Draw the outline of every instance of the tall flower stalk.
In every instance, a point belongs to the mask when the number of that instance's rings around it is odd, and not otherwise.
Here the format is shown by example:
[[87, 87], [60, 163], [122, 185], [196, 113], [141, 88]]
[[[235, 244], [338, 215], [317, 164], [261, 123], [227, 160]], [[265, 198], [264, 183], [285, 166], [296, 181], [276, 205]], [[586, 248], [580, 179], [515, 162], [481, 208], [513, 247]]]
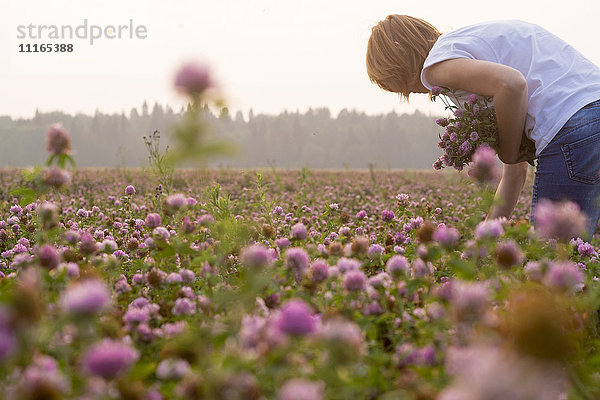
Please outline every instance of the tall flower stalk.
[[182, 163], [188, 161], [203, 163], [209, 158], [214, 156], [232, 154], [234, 149], [230, 144], [223, 140], [214, 139], [209, 137], [209, 130], [203, 114], [208, 111], [208, 106], [213, 105], [220, 108], [224, 106], [224, 101], [219, 97], [215, 95], [217, 89], [208, 66], [198, 63], [190, 62], [181, 66], [175, 77], [174, 84], [175, 89], [189, 100], [188, 107], [184, 115], [182, 122], [175, 126], [171, 133], [176, 144], [167, 158], [177, 163]]

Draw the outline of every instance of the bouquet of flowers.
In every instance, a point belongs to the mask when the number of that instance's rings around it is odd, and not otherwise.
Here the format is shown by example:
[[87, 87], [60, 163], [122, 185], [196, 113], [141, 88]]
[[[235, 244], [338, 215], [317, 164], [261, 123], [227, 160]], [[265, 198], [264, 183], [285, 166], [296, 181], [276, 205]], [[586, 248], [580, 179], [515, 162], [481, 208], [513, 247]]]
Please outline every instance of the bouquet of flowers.
[[[449, 103], [448, 97], [453, 96], [458, 104], [462, 104], [456, 95], [456, 91], [438, 87], [432, 89], [433, 101], [439, 96], [444, 94], [444, 97], [440, 97], [445, 105], [445, 109], [453, 111], [453, 118], [441, 118], [435, 121], [440, 126], [445, 128], [445, 132], [439, 136], [440, 140], [437, 146], [444, 151], [443, 155], [434, 162], [433, 168], [437, 170], [449, 165], [460, 171], [472, 161], [473, 155], [480, 146], [486, 145], [498, 152], [498, 131], [495, 111], [491, 104], [492, 98], [471, 94], [461, 107]], [[519, 161], [526, 161], [532, 165], [535, 158], [535, 143], [523, 133], [519, 153]]]

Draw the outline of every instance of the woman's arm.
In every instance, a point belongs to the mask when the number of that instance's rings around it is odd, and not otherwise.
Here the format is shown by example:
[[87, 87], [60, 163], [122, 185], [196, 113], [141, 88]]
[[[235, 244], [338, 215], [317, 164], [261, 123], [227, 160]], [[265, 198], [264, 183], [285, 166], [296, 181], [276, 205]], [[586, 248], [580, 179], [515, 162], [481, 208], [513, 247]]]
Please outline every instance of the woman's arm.
[[494, 202], [486, 219], [492, 219], [502, 217], [510, 218], [524, 185], [526, 179], [529, 164], [525, 161], [517, 164], [505, 164], [503, 168], [502, 177], [498, 187], [494, 198]]
[[493, 96], [499, 134], [499, 146], [498, 156], [506, 164], [517, 164], [519, 149], [527, 112], [528, 98], [527, 83], [522, 73], [515, 69], [498, 63], [462, 58], [442, 61], [429, 67], [425, 71], [426, 78], [433, 85], [455, 89], [460, 89], [485, 96]]

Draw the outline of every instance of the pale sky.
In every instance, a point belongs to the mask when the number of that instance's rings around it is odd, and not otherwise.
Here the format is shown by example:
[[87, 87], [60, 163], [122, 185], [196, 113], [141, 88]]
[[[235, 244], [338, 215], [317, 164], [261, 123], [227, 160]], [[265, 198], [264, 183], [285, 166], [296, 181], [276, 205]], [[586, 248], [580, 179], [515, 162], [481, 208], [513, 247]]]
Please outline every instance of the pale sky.
[[[397, 95], [382, 91], [367, 78], [365, 63], [366, 45], [372, 26], [390, 14], [407, 14], [427, 20], [443, 32], [476, 22], [505, 18], [521, 19], [541, 25], [573, 45], [596, 64], [600, 65], [598, 18], [600, 14], [600, 2], [588, 0], [555, 1], [541, 0], [468, 1], [302, 0], [160, 0], [0, 0], [0, 114], [15, 117], [31, 117], [35, 110], [93, 113], [97, 109], [103, 112], [128, 112], [133, 107], [139, 108], [145, 98], [150, 106], [156, 101], [178, 109], [184, 102], [172, 88], [173, 76], [178, 66], [185, 60], [205, 61], [210, 65], [231, 111], [277, 114], [285, 109], [291, 111], [328, 106], [335, 116], [343, 107], [374, 114], [392, 111], [413, 113], [416, 108], [428, 114], [442, 113], [442, 103], [430, 103], [425, 95], [415, 95], [409, 104], [401, 103]], [[85, 18], [91, 26], [135, 24], [147, 27], [147, 39], [100, 39], [91, 46], [88, 39], [40, 40], [17, 38], [17, 25], [82, 25]], [[18, 53], [20, 43], [73, 43], [73, 53]]]

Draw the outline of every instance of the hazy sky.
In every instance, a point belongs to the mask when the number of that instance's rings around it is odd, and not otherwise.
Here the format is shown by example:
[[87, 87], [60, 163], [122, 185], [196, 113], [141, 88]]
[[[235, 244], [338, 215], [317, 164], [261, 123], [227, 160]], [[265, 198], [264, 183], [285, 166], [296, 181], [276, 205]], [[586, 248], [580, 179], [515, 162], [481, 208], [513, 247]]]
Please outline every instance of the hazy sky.
[[[414, 96], [409, 104], [401, 103], [397, 95], [382, 91], [368, 80], [365, 64], [366, 45], [372, 26], [389, 14], [406, 14], [426, 19], [443, 32], [475, 22], [506, 18], [522, 19], [542, 25], [570, 43], [594, 62], [600, 65], [600, 36], [596, 23], [600, 12], [600, 2], [588, 0], [554, 1], [505, 0], [500, 2], [480, 1], [445, 1], [286, 0], [85, 0], [0, 0], [0, 115], [29, 118], [37, 108], [43, 111], [63, 110], [69, 112], [118, 112], [140, 106], [145, 98], [151, 106], [155, 101], [178, 108], [184, 103], [172, 88], [173, 74], [183, 61], [193, 59], [209, 62], [232, 111], [253, 109], [255, 113], [275, 113], [327, 106], [335, 114], [344, 108], [360, 110], [372, 114], [392, 111], [412, 112], [417, 108], [427, 113], [443, 112], [441, 104], [429, 103], [425, 95]], [[83, 39], [45, 41], [17, 38], [17, 25], [82, 25], [85, 18], [91, 26], [134, 24], [146, 26], [147, 39], [101, 39], [92, 45]], [[73, 53], [18, 53], [18, 46], [23, 43], [73, 43]]]

